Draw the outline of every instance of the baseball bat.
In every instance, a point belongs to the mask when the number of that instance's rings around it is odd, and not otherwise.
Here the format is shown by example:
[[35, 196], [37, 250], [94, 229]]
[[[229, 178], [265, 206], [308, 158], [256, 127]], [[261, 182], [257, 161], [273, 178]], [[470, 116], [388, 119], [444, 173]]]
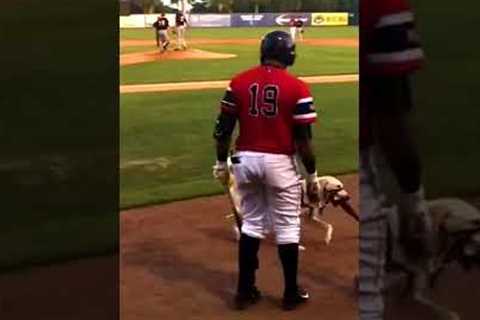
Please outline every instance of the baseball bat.
[[339, 203], [340, 207], [350, 216], [358, 222], [360, 221], [359, 217], [357, 213], [353, 207], [352, 207], [348, 201], [343, 201]]
[[230, 189], [227, 184], [227, 186], [225, 186], [225, 193], [227, 194], [231, 207], [232, 212], [235, 219], [236, 224], [240, 232], [241, 231], [242, 221], [242, 220], [235, 206], [235, 204], [232, 195], [230, 192]]

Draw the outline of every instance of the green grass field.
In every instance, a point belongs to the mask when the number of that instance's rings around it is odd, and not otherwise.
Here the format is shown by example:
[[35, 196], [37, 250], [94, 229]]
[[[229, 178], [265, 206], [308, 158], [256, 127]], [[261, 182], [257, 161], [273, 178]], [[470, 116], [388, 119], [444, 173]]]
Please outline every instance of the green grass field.
[[[215, 159], [212, 132], [219, 101], [224, 90], [203, 90], [201, 91], [142, 94], [125, 94], [121, 95], [120, 144], [120, 182], [121, 186], [120, 207], [126, 208], [220, 193], [223, 189], [211, 178], [211, 167]], [[321, 174], [339, 174], [357, 171], [357, 84], [313, 85], [312, 91], [320, 108], [320, 120], [315, 134], [318, 156], [318, 167]], [[198, 60], [162, 61], [121, 67], [121, 84], [156, 83], [207, 80], [227, 80], [237, 73], [258, 64], [259, 52], [258, 45], [225, 45], [203, 44], [192, 47], [215, 52], [236, 54], [237, 58], [222, 60]], [[354, 73], [358, 72], [358, 48], [323, 47], [298, 44], [298, 60], [290, 72], [299, 75], [312, 75]], [[259, 38], [273, 28], [214, 28], [210, 29], [193, 29], [189, 31], [189, 38], [236, 39]], [[336, 28], [309, 28], [305, 37], [328, 38], [356, 38], [359, 30], [354, 27]], [[121, 30], [121, 39], [152, 39], [154, 33], [149, 29]], [[125, 47], [130, 52], [139, 52], [147, 47]]]
[[[122, 95], [121, 104], [121, 207], [128, 207], [168, 201], [218, 193], [222, 191], [218, 183], [211, 178], [211, 167], [215, 160], [212, 132], [215, 118], [218, 111], [218, 101], [223, 95], [223, 90], [206, 90], [181, 93], [141, 94]], [[337, 84], [335, 85], [313, 85], [312, 90], [319, 111], [319, 121], [315, 129], [315, 140], [319, 174], [337, 174], [357, 171], [357, 100], [358, 93], [357, 84]]]
[[[227, 46], [213, 45], [197, 45], [195, 48], [222, 53], [232, 53], [239, 56], [231, 59], [211, 60], [184, 60], [180, 62], [172, 60], [157, 62], [159, 61], [135, 65], [121, 67], [121, 84], [135, 84], [169, 82], [212, 80], [223, 80], [230, 79], [233, 75], [241, 70], [248, 68], [258, 63], [258, 48], [254, 46], [231, 45]], [[298, 60], [291, 71], [300, 76], [315, 75], [350, 74], [358, 72], [357, 62], [357, 48], [342, 48], [299, 46], [298, 53]]]
[[[186, 81], [214, 80], [229, 79], [237, 72], [258, 63], [259, 55], [258, 45], [223, 45], [203, 44], [201, 45], [193, 45], [194, 48], [214, 52], [236, 54], [235, 58], [220, 60], [175, 60], [158, 61], [135, 65], [121, 67], [120, 80], [121, 84], [135, 84]], [[345, 74], [358, 73], [358, 48], [332, 47], [313, 46], [299, 43], [298, 48], [298, 57], [292, 72], [299, 76], [316, 75]], [[190, 30], [189, 39], [209, 37], [223, 39], [259, 38], [272, 28], [214, 28], [212, 29]], [[342, 28], [309, 28], [306, 37], [315, 38], [335, 38], [339, 37], [356, 38], [359, 30], [354, 27], [344, 27]], [[122, 39], [153, 39], [152, 30], [139, 29], [121, 31]], [[156, 46], [148, 47], [142, 46], [140, 47], [128, 47], [121, 49], [126, 53], [155, 50]]]

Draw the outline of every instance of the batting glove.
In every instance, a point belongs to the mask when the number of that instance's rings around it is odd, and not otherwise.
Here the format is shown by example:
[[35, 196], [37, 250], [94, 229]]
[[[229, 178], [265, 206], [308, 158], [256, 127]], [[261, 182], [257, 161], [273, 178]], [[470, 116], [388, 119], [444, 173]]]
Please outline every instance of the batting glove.
[[215, 165], [213, 167], [213, 177], [219, 181], [222, 185], [226, 186], [228, 185], [229, 177], [228, 167], [227, 162], [221, 161], [217, 161]]

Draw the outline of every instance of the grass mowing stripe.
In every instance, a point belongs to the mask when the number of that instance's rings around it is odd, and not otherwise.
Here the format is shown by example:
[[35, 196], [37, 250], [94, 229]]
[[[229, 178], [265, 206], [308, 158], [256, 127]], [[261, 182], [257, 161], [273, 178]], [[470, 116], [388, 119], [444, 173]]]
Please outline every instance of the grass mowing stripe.
[[[200, 92], [169, 93], [155, 94], [132, 94], [121, 98], [121, 207], [124, 208], [164, 202], [218, 193], [223, 189], [211, 178], [211, 166], [215, 159], [212, 136], [212, 130], [218, 106], [223, 90], [207, 90]], [[312, 85], [312, 92], [319, 108], [319, 120], [315, 132], [315, 139], [318, 155], [318, 170], [320, 174], [337, 174], [357, 171], [357, 113], [358, 93], [357, 84], [336, 84], [334, 85]]]

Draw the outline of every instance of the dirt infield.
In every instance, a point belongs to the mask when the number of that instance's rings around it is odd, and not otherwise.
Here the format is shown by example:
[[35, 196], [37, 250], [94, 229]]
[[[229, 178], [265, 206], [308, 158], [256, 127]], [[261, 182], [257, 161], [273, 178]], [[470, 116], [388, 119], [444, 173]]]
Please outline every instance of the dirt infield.
[[[311, 39], [306, 38], [302, 41], [299, 41], [299, 43], [316, 46], [331, 47], [358, 47], [359, 43], [357, 38], [333, 38], [317, 39], [319, 38]], [[187, 39], [187, 43], [190, 45], [209, 44], [218, 45], [224, 44], [227, 45], [258, 45], [261, 40], [256, 38], [246, 39], [221, 39], [199, 38], [194, 39]], [[145, 46], [156, 46], [155, 40], [120, 40], [120, 47]]]
[[[129, 85], [120, 85], [120, 93], [138, 93], [155, 92], [174, 91], [193, 90], [216, 89], [225, 89], [230, 81], [221, 80], [217, 81], [207, 81], [185, 82], [151, 84]], [[347, 75], [315, 76], [299, 77], [302, 80], [310, 84], [331, 83], [337, 83], [358, 82], [359, 77], [358, 74], [351, 74]]]
[[[225, 197], [218, 196], [172, 203], [165, 205], [126, 211], [121, 214], [120, 314], [123, 320], [180, 319], [219, 319], [246, 319], [253, 320], [298, 318], [304, 320], [322, 319], [357, 320], [356, 299], [350, 284], [357, 267], [357, 228], [346, 215], [334, 209], [326, 213], [326, 218], [335, 225], [334, 240], [329, 248], [321, 243], [321, 231], [310, 223], [305, 224], [304, 240], [307, 250], [301, 254], [301, 281], [310, 288], [312, 299], [310, 303], [291, 313], [280, 312], [279, 307], [281, 275], [275, 249], [271, 243], [264, 243], [261, 250], [261, 269], [259, 275], [259, 285], [267, 296], [260, 304], [244, 312], [232, 311], [228, 304], [235, 285], [235, 248], [228, 222], [222, 219], [228, 207]], [[0, 319], [46, 319], [50, 320], [117, 319], [117, 271], [118, 261], [116, 257], [101, 257], [80, 260], [0, 274]], [[434, 299], [457, 311], [463, 320], [478, 320], [480, 310], [478, 306], [480, 299], [480, 270], [467, 273], [454, 266], [442, 275], [433, 294]], [[399, 300], [394, 303], [392, 296], [388, 299], [386, 320], [438, 320], [421, 306]], [[343, 177], [348, 189], [356, 185], [357, 177]], [[358, 201], [354, 191], [354, 204]]]
[[[243, 313], [231, 309], [230, 302], [235, 289], [236, 246], [231, 229], [232, 221], [225, 221], [225, 215], [228, 211], [228, 201], [224, 195], [172, 203], [160, 206], [126, 211], [122, 213], [121, 230], [121, 318], [127, 320], [154, 319], [216, 319], [220, 320], [237, 319], [291, 319], [292, 314], [283, 312], [279, 308], [282, 286], [282, 277], [275, 245], [270, 241], [263, 242], [260, 254], [259, 286], [265, 297], [260, 304]], [[337, 209], [332, 208], [326, 214], [326, 219], [333, 223], [335, 230], [332, 243], [329, 247], [322, 243], [323, 232], [311, 222], [305, 224], [302, 243], [308, 248], [301, 255], [301, 269], [300, 282], [309, 288], [312, 296], [312, 301], [293, 314], [300, 319], [311, 319], [319, 317], [323, 319], [349, 320], [356, 318], [356, 306], [353, 283], [357, 271], [358, 257], [357, 224], [348, 216]], [[356, 175], [342, 177], [348, 189], [352, 190], [353, 204], [357, 206]]]
[[155, 61], [170, 60], [198, 59], [227, 59], [237, 57], [233, 54], [225, 54], [196, 49], [189, 49], [185, 51], [175, 51], [169, 50], [163, 53], [160, 53], [159, 50], [155, 50], [144, 52], [133, 53], [125, 54], [120, 55], [120, 66], [128, 65], [137, 64]]

